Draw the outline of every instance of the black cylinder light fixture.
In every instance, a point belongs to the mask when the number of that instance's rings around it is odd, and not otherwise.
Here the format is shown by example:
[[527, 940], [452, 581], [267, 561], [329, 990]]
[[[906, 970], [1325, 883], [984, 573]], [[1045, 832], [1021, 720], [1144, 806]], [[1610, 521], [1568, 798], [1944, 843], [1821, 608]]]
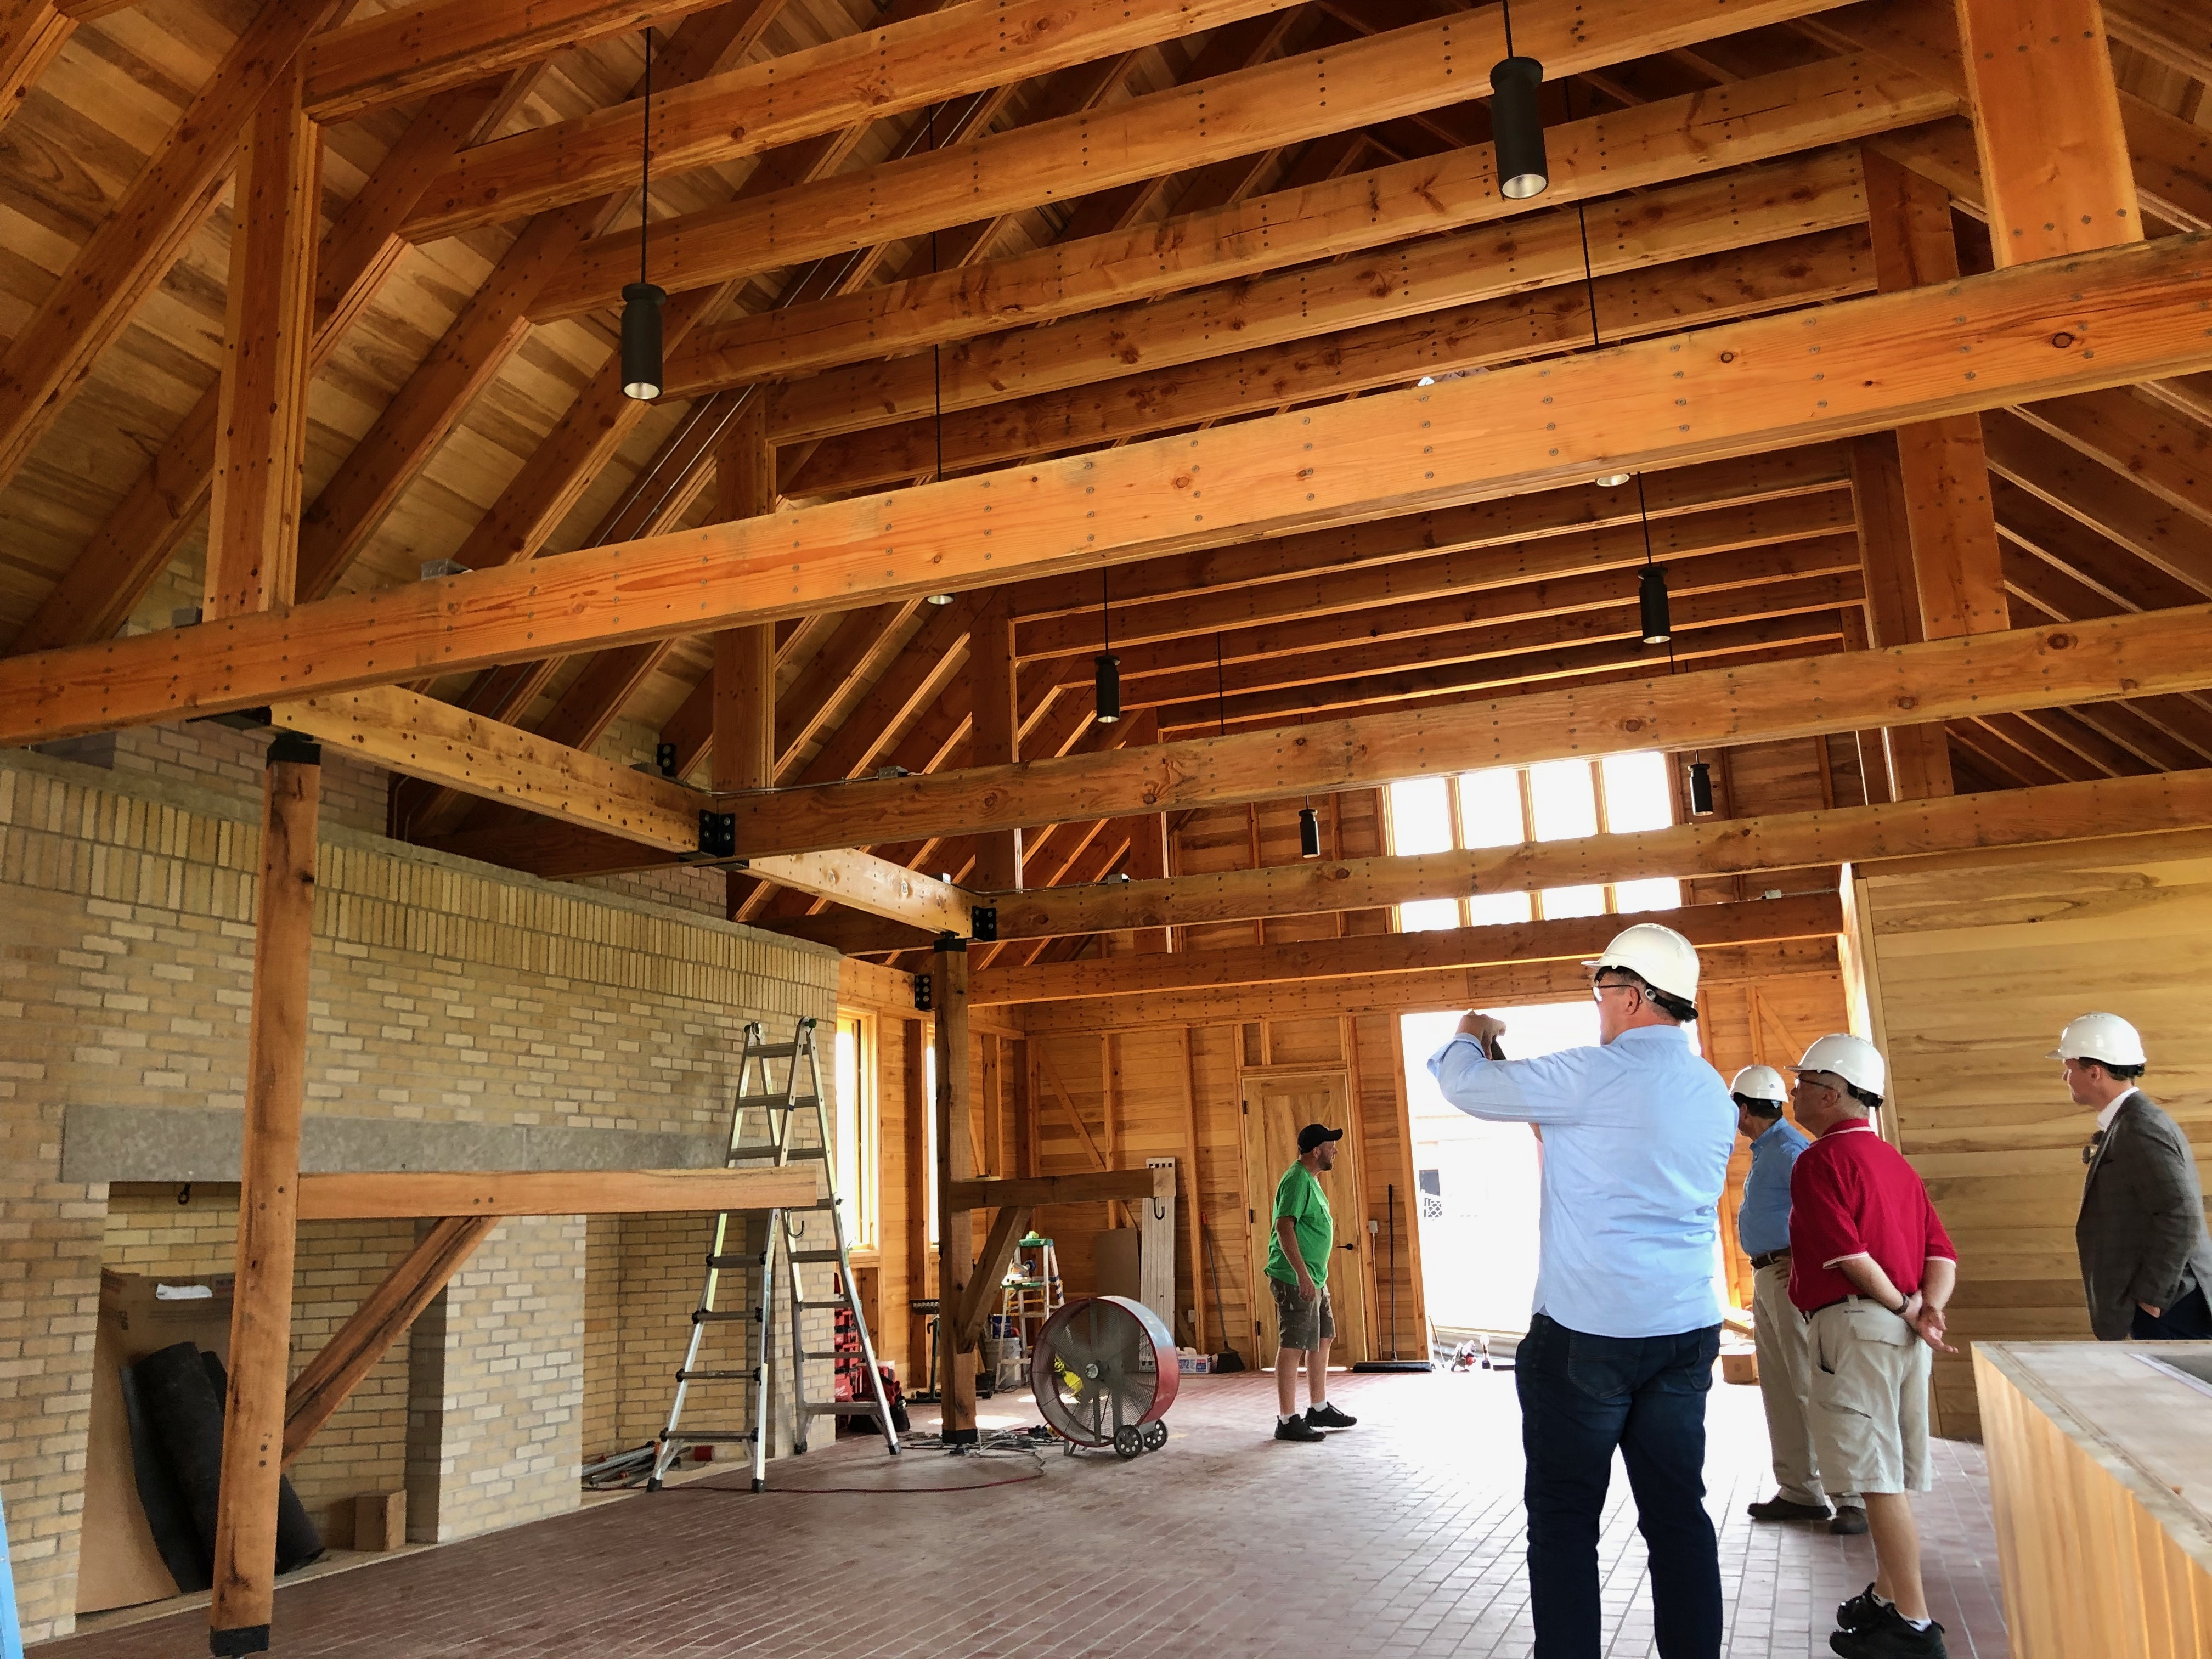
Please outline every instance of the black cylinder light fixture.
[[1118, 657], [1110, 651], [1110, 627], [1108, 611], [1108, 573], [1102, 569], [1102, 650], [1095, 659], [1095, 718], [1101, 725], [1118, 722], [1122, 716]]
[[1650, 645], [1669, 643], [1672, 635], [1668, 588], [1663, 568], [1649, 562], [1642, 570], [1639, 580], [1639, 605], [1642, 642]]
[[1309, 803], [1301, 809], [1299, 818], [1301, 857], [1309, 859], [1320, 857], [1322, 849], [1320, 827], [1317, 811]]
[[1492, 113], [1497, 171], [1501, 194], [1514, 200], [1528, 199], [1541, 194], [1548, 186], [1548, 167], [1538, 97], [1543, 67], [1538, 60], [1514, 54], [1509, 2], [1503, 9], [1507, 56], [1492, 69]]
[[1692, 762], [1688, 768], [1690, 808], [1693, 816], [1710, 816], [1716, 811], [1710, 764], [1700, 760]]
[[623, 395], [635, 400], [651, 401], [659, 397], [664, 385], [662, 309], [667, 297], [665, 290], [647, 280], [647, 235], [649, 225], [652, 28], [645, 30], [645, 65], [641, 102], [644, 116], [640, 210], [640, 280], [623, 288], [620, 343]]

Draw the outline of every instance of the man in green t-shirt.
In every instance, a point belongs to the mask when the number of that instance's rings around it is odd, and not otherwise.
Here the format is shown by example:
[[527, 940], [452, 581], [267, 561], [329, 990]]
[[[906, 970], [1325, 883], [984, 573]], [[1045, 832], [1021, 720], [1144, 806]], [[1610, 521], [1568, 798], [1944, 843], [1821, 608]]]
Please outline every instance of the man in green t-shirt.
[[[1279, 1408], [1276, 1439], [1314, 1443], [1326, 1438], [1325, 1429], [1350, 1427], [1358, 1420], [1327, 1401], [1327, 1356], [1334, 1331], [1327, 1283], [1329, 1255], [1334, 1244], [1333, 1218], [1317, 1174], [1332, 1169], [1344, 1131], [1314, 1123], [1304, 1127], [1298, 1136], [1299, 1158], [1278, 1182], [1273, 1208], [1273, 1231], [1265, 1272], [1274, 1299], [1280, 1332], [1276, 1370]], [[1297, 1373], [1301, 1354], [1306, 1363], [1310, 1407], [1303, 1416], [1297, 1410]]]

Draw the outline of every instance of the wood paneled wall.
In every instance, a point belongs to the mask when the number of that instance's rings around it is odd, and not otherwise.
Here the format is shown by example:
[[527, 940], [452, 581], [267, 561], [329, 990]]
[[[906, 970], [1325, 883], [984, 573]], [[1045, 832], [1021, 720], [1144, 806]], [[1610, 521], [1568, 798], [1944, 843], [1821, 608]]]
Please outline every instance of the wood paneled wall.
[[[2142, 1029], [2152, 1063], [2144, 1085], [2203, 1148], [2212, 1140], [2212, 1031], [2203, 1017], [2203, 988], [2212, 969], [2212, 837], [2172, 836], [2162, 848], [2091, 842], [2027, 860], [1985, 857], [1870, 873], [1856, 884], [1877, 1033], [1892, 1064], [1890, 1131], [1922, 1173], [1960, 1253], [1960, 1279], [1951, 1328], [1954, 1340], [2088, 1337], [2073, 1235], [2092, 1115], [2072, 1105], [2048, 1052], [2067, 1018], [2098, 1008], [2123, 1015]], [[1979, 1419], [1969, 1361], [1937, 1359], [1936, 1405], [1944, 1433], [1976, 1434]]]

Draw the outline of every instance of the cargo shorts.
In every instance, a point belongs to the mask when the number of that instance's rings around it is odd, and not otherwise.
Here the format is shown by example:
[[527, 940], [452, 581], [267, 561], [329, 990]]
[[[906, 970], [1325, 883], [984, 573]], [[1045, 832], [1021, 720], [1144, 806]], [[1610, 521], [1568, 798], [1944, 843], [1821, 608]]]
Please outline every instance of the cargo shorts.
[[1824, 1307], [1810, 1317], [1808, 1412], [1820, 1478], [1831, 1492], [1883, 1494], [1928, 1491], [1933, 1485], [1929, 1457], [1929, 1350], [1903, 1317], [1861, 1297]]
[[1333, 1338], [1335, 1334], [1331, 1302], [1327, 1284], [1316, 1285], [1316, 1297], [1310, 1303], [1302, 1297], [1297, 1285], [1268, 1277], [1279, 1318], [1279, 1346], [1304, 1352], [1314, 1349], [1321, 1340]]

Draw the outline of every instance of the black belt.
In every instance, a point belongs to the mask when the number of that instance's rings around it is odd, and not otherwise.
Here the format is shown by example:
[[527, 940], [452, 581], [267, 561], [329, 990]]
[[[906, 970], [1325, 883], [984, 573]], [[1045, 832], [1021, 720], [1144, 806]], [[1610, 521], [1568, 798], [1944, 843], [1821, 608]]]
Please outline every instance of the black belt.
[[1808, 1320], [1818, 1313], [1832, 1307], [1854, 1302], [1862, 1302], [1900, 1317], [1904, 1316], [1904, 1308], [1892, 1309], [1867, 1296], [1854, 1294], [1840, 1297], [1804, 1312], [1804, 1317]]
[[1755, 1255], [1750, 1258], [1750, 1265], [1757, 1271], [1767, 1267], [1790, 1259], [1791, 1252], [1788, 1247], [1779, 1250]]

